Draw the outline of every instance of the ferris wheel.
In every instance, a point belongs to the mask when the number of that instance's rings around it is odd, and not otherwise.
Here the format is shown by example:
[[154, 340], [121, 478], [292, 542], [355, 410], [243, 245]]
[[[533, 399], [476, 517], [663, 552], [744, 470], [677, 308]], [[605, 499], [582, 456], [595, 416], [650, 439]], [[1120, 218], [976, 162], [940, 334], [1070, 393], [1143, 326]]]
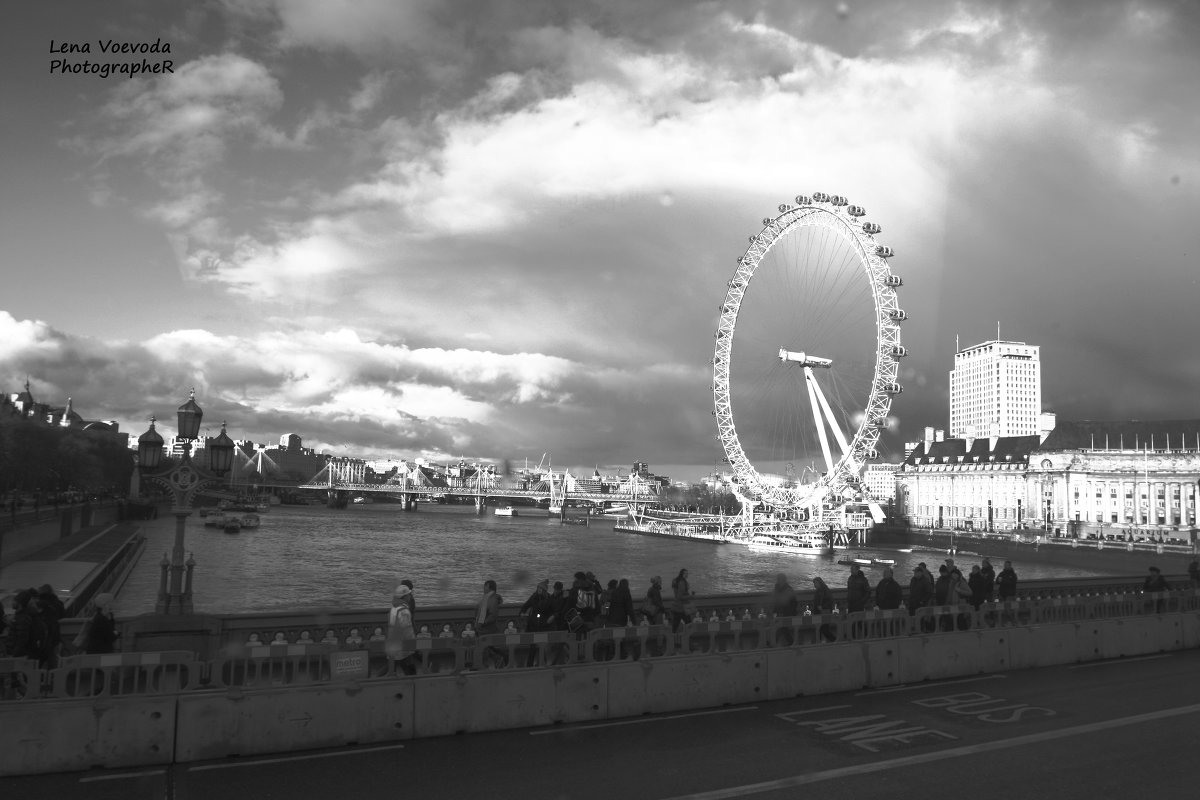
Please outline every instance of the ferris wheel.
[[900, 324], [907, 316], [898, 305], [897, 290], [903, 282], [888, 266], [894, 251], [877, 241], [880, 225], [863, 221], [865, 210], [842, 197], [816, 193], [779, 206], [779, 216], [764, 218], [762, 230], [751, 236], [728, 287], [716, 333], [713, 389], [718, 436], [738, 483], [739, 494], [787, 516], [818, 512], [823, 504], [842, 502], [860, 491], [863, 469], [878, 453], [879, 436], [887, 426], [891, 400], [903, 390], [898, 381], [899, 362], [907, 353], [900, 341]]

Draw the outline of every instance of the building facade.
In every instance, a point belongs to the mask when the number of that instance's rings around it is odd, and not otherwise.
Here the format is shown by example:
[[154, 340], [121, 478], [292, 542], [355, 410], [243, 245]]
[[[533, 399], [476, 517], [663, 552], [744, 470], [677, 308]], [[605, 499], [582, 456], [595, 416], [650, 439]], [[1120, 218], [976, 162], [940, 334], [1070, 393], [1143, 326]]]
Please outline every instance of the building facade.
[[1008, 437], [1038, 434], [1038, 419], [1041, 409], [1041, 381], [1039, 347], [1021, 342], [992, 340], [958, 351], [955, 355], [954, 367], [950, 372], [950, 416], [949, 433], [951, 437]]
[[867, 465], [863, 477], [863, 483], [873, 500], [881, 504], [886, 505], [894, 502], [896, 490], [896, 475], [902, 464], [873, 463]]

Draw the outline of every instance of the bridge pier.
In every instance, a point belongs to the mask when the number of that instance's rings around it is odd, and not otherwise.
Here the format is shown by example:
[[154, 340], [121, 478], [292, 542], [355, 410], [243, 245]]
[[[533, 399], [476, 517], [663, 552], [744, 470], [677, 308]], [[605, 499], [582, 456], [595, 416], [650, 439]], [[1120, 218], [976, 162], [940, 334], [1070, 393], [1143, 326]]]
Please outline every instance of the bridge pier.
[[475, 500], [475, 510], [477, 515], [483, 515], [486, 510], [486, 498], [480, 494]]
[[329, 508], [336, 509], [343, 509], [347, 507], [349, 498], [348, 493], [343, 490], [330, 489], [327, 494], [327, 504]]

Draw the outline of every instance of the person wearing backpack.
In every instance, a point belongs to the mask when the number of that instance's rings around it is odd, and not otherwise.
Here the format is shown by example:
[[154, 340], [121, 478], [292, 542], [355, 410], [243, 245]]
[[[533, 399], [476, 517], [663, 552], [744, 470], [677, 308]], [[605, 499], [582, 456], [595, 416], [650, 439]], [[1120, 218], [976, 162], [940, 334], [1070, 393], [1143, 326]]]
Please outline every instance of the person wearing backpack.
[[574, 608], [584, 623], [584, 631], [594, 628], [599, 612], [599, 594], [596, 588], [594, 580], [589, 580], [584, 572], [577, 572], [569, 593], [568, 608]]
[[688, 570], [684, 567], [672, 582], [672, 586], [674, 597], [671, 608], [672, 633], [677, 632], [680, 624], [690, 624], [696, 612], [696, 608], [688, 579]]

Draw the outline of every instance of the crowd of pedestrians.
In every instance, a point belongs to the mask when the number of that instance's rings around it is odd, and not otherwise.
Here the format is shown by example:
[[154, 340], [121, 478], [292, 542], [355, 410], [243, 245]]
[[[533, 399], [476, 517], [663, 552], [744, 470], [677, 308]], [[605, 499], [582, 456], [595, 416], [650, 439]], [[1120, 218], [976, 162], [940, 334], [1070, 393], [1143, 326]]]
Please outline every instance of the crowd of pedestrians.
[[93, 598], [94, 614], [86, 620], [79, 634], [69, 643], [62, 640], [61, 621], [66, 615], [64, 604], [49, 583], [40, 587], [22, 590], [13, 597], [11, 604], [12, 615], [7, 618], [0, 610], [0, 657], [34, 659], [42, 669], [54, 669], [63, 655], [112, 652], [119, 633], [111, 610], [113, 599], [112, 594], [102, 593]]

